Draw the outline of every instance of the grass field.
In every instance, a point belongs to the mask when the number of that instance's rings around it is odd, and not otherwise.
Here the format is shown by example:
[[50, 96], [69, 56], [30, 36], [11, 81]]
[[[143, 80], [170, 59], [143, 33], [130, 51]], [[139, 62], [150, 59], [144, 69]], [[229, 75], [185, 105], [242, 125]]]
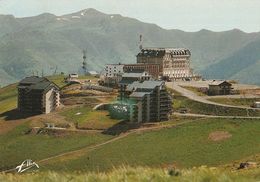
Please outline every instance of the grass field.
[[[172, 120], [164, 123], [158, 123], [158, 125], [183, 124], [176, 127], [154, 131], [144, 132], [138, 132], [99, 147], [92, 151], [82, 150], [80, 155], [66, 158], [58, 158], [45, 164], [40, 166], [41, 171], [80, 171], [107, 171], [121, 166], [166, 167], [174, 165], [181, 169], [204, 165], [214, 166], [231, 163], [235, 160], [243, 159], [260, 153], [260, 124], [259, 120], [225, 119], [204, 119], [178, 118], [174, 117]], [[37, 161], [66, 152], [72, 151], [98, 144], [100, 144], [113, 138], [113, 136], [99, 133], [94, 133], [90, 134], [85, 132], [73, 133], [68, 132], [55, 134], [25, 134], [29, 131], [33, 118], [28, 118], [17, 122], [4, 134], [0, 134], [0, 170], [8, 169], [17, 165], [25, 159], [31, 159]], [[78, 123], [78, 128], [106, 129], [118, 123], [120, 121], [111, 119], [107, 111], [93, 111], [91, 107], [83, 106], [81, 107], [66, 107], [57, 112], [56, 116], [62, 117], [66, 122]], [[247, 115], [246, 111], [234, 108], [230, 109], [199, 103], [188, 99], [176, 93], [174, 97], [174, 108], [178, 109], [182, 107], [187, 107], [192, 113], [222, 115]], [[12, 85], [0, 89], [0, 123], [15, 122], [4, 120], [2, 113], [16, 108], [16, 85]], [[213, 141], [209, 136], [215, 132], [226, 132], [227, 134], [223, 140]], [[64, 86], [62, 75], [49, 78], [60, 86]], [[129, 172], [125, 171], [121, 171], [125, 177], [131, 177], [132, 172], [134, 177], [136, 173], [133, 169], [128, 168]], [[221, 172], [211, 173], [199, 178], [208, 180]], [[46, 173], [44, 172], [39, 174], [51, 176], [53, 175], [60, 179], [61, 173]], [[98, 174], [97, 178], [108, 179], [115, 179], [105, 175]], [[5, 181], [13, 177], [0, 175], [0, 181]], [[228, 176], [232, 179], [237, 179], [236, 175], [229, 173], [223, 175]], [[80, 176], [74, 176], [75, 179], [80, 178], [88, 179], [85, 173]], [[140, 171], [150, 171], [153, 169], [147, 168], [140, 168]], [[183, 172], [182, 178], [186, 175], [192, 178], [192, 174]], [[27, 180], [26, 176], [20, 176], [20, 181]], [[249, 115], [260, 115], [259, 113], [253, 113], [250, 110]], [[151, 179], [148, 172], [144, 179]], [[167, 180], [172, 178], [165, 173]], [[93, 179], [96, 179], [97, 174], [93, 174]], [[136, 179], [142, 178], [138, 173]], [[153, 175], [154, 179], [160, 179]], [[194, 175], [200, 174], [195, 171]], [[69, 177], [70, 173], [63, 178]], [[119, 180], [123, 178], [120, 175]], [[37, 179], [37, 174], [36, 177], [31, 179]], [[15, 175], [12, 179], [16, 179]]]
[[193, 92], [199, 96], [205, 96], [207, 95], [202, 92], [198, 90], [200, 89], [196, 87], [186, 86], [180, 86], [182, 87]]
[[79, 128], [83, 128], [100, 129], [106, 129], [110, 127], [119, 122], [119, 120], [113, 119], [110, 118], [108, 111], [103, 111], [93, 110], [92, 108], [85, 106], [81, 106], [83, 107], [77, 107], [70, 109], [68, 109], [60, 114], [66, 117], [66, 120], [71, 121], [77, 124]]
[[16, 89], [17, 84], [13, 84], [8, 86], [7, 86], [0, 89], [0, 120], [2, 120], [4, 119], [3, 116], [1, 118], [1, 114], [3, 114], [5, 112], [16, 108], [17, 104], [17, 97], [16, 99], [17, 93], [17, 87]]
[[60, 153], [78, 149], [83, 147], [102, 142], [111, 138], [112, 137], [108, 135], [96, 134], [83, 134], [85, 133], [79, 134], [76, 133], [72, 134], [62, 134], [58, 136], [54, 135], [34, 134], [24, 134], [29, 130], [28, 123], [19, 126], [10, 132], [4, 135], [0, 135], [0, 161], [1, 161], [0, 165], [0, 169], [7, 169], [14, 166], [19, 164], [26, 159], [38, 160], [52, 156]]
[[246, 106], [250, 107], [255, 101], [259, 101], [260, 99], [254, 98], [209, 98], [208, 100], [218, 103], [231, 105], [238, 106]]
[[51, 81], [53, 82], [61, 88], [67, 85], [67, 82], [66, 84], [64, 80], [65, 76], [66, 75], [55, 75], [51, 76], [46, 77]]
[[56, 182], [63, 181], [79, 182], [92, 181], [101, 181], [110, 182], [125, 181], [134, 182], [141, 181], [139, 182], [155, 181], [172, 182], [170, 181], [184, 182], [188, 182], [192, 181], [197, 182], [207, 182], [211, 181], [216, 182], [229, 182], [233, 181], [240, 182], [254, 182], [260, 180], [260, 169], [237, 171], [232, 172], [230, 171], [225, 171], [222, 169], [215, 169], [204, 167], [197, 168], [185, 170], [164, 169], [158, 168], [157, 169], [151, 168], [146, 168], [140, 167], [136, 168], [126, 167], [122, 167], [120, 168], [114, 169], [108, 173], [68, 173], [46, 172], [32, 173], [20, 175], [10, 175], [0, 174], [0, 181], [11, 182], [15, 181], [24, 182], [41, 182], [52, 181]]
[[[204, 165], [213, 166], [225, 164], [249, 156], [260, 153], [260, 124], [259, 120], [224, 119], [201, 119], [194, 122], [185, 124], [176, 128], [162, 129], [158, 131], [154, 131], [130, 135], [124, 138], [103, 146], [82, 156], [77, 159], [65, 161], [58, 160], [53, 163], [46, 164], [42, 169], [55, 170], [100, 170], [98, 171], [108, 170], [114, 167], [123, 165], [138, 166], [151, 166], [155, 167], [162, 166], [175, 165], [181, 168], [186, 168]], [[208, 138], [211, 133], [218, 131], [228, 132], [232, 137], [219, 141], [214, 141]]]

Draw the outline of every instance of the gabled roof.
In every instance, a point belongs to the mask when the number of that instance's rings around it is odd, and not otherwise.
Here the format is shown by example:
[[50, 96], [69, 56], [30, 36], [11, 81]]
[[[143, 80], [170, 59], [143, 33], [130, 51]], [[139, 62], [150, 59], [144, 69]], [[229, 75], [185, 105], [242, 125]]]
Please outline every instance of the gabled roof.
[[18, 85], [18, 88], [25, 88], [29, 90], [40, 90], [47, 91], [54, 87], [58, 89], [60, 88], [57, 85], [46, 78], [45, 77], [31, 76], [32, 77], [27, 77], [20, 81]]
[[141, 82], [136, 81], [134, 82], [133, 83], [129, 85], [128, 84], [127, 91], [131, 91], [135, 89], [154, 89], [155, 87], [163, 85], [165, 83], [162, 81], [145, 81], [141, 83]]
[[218, 86], [224, 84], [232, 85], [232, 84], [226, 81], [223, 81], [215, 80], [209, 83], [210, 86]]
[[35, 84], [39, 82], [45, 81], [48, 80], [44, 77], [32, 76], [28, 77], [27, 77], [23, 79], [18, 83], [21, 84]]

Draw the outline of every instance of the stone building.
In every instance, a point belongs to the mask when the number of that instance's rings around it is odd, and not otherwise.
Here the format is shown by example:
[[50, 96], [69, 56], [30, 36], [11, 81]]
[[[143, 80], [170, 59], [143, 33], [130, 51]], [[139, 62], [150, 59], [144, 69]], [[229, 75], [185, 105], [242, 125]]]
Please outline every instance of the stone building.
[[180, 80], [189, 79], [198, 79], [199, 77], [194, 75], [192, 70], [190, 66], [191, 56], [191, 52], [187, 49], [181, 48], [177, 49], [171, 48], [144, 48], [138, 53], [137, 58], [137, 63], [148, 64], [160, 64], [161, 76], [166, 77], [168, 77], [173, 80], [177, 80], [182, 79]]
[[213, 82], [209, 83], [208, 95], [230, 95], [233, 88], [232, 89], [232, 84], [226, 81], [211, 81]]
[[32, 77], [27, 77], [20, 81], [17, 87], [18, 89], [18, 108], [21, 112], [29, 114], [41, 114], [45, 113], [46, 114], [51, 112], [55, 110], [60, 104], [60, 98], [59, 87], [55, 84], [47, 79], [47, 78], [35, 76], [30, 76]]

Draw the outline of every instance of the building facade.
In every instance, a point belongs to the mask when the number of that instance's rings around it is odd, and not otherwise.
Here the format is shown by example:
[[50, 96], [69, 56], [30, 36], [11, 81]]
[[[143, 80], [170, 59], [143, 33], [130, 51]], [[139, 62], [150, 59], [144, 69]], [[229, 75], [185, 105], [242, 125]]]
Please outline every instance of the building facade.
[[144, 71], [149, 73], [154, 79], [158, 79], [159, 77], [162, 73], [162, 69], [159, 64], [125, 64], [123, 68], [124, 72], [142, 72]]
[[170, 115], [172, 112], [172, 98], [168, 93], [166, 89], [165, 82], [161, 81], [147, 81], [141, 82], [137, 81], [127, 86], [127, 87], [124, 91], [123, 103], [130, 102], [128, 109], [129, 120], [132, 122], [152, 122], [163, 121], [168, 120]]
[[181, 48], [177, 49], [171, 48], [144, 48], [138, 53], [137, 58], [137, 63], [148, 64], [159, 64], [160, 66], [161, 72], [161, 76], [168, 77], [173, 80], [185, 79], [189, 78], [190, 79], [197, 79], [197, 75], [196, 77], [193, 73], [193, 71], [190, 66], [191, 58], [191, 52], [187, 49]]
[[107, 77], [117, 77], [119, 75], [123, 74], [124, 71], [123, 70], [124, 65], [119, 63], [120, 64], [107, 64], [104, 70], [104, 71], [103, 75]]
[[42, 77], [33, 76], [31, 77], [27, 77], [19, 82], [18, 87], [17, 85], [18, 91], [18, 109], [20, 112], [32, 114], [45, 114], [49, 113], [53, 111], [58, 107], [60, 106], [60, 97], [59, 88], [57, 85], [50, 81], [46, 78]]
[[102, 72], [100, 76], [102, 86], [103, 85], [105, 85], [111, 87], [117, 87], [118, 84], [120, 80], [123, 73], [124, 73], [123, 69], [124, 65], [120, 64], [107, 64]]

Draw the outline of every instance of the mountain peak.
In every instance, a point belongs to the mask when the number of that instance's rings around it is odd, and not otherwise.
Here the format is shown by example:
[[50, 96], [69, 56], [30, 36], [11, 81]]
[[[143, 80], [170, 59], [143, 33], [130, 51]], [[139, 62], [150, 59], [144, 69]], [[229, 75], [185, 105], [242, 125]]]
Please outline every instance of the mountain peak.
[[89, 9], [84, 9], [78, 12], [71, 14], [70, 15], [80, 16], [91, 15], [105, 15], [105, 14], [97, 10], [92, 8], [87, 8]]

